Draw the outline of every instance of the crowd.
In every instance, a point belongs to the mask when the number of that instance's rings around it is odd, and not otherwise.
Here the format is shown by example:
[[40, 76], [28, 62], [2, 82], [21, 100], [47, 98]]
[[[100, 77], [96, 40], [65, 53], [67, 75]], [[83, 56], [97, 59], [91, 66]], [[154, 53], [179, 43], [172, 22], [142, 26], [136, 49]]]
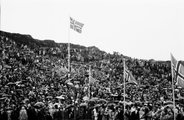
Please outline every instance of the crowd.
[[[166, 101], [172, 101], [172, 99], [170, 63], [168, 62], [160, 62], [152, 60], [146, 60], [134, 59], [126, 57], [126, 64], [138, 82], [139, 86], [131, 84], [126, 84], [126, 107], [125, 111], [122, 103], [123, 99], [123, 56], [118, 53], [110, 54], [98, 51], [100, 50], [94, 47], [90, 48], [83, 48], [71, 47], [71, 72], [68, 74], [67, 65], [67, 45], [60, 45], [60, 47], [49, 48], [45, 47], [40, 47], [30, 48], [29, 45], [23, 44], [18, 44], [12, 39], [5, 35], [1, 35], [0, 48], [0, 120], [46, 120], [75, 119], [116, 120], [120, 120], [124, 119], [129, 120], [173, 120], [174, 112], [175, 112], [177, 120], [181, 120], [184, 115], [183, 103], [177, 102], [177, 109], [173, 110], [171, 103]], [[91, 66], [92, 72], [92, 77], [99, 81], [89, 86], [88, 81], [89, 66]], [[176, 99], [179, 99], [177, 95], [179, 91], [176, 91]]]

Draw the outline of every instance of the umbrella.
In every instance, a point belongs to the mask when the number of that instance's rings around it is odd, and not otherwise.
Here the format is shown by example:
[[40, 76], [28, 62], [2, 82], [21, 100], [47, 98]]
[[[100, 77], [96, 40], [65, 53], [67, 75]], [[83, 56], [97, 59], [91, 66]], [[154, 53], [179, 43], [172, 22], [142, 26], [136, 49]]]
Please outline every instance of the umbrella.
[[117, 97], [119, 95], [117, 94], [111, 94], [112, 97]]
[[34, 105], [36, 108], [40, 108], [44, 107], [44, 103], [42, 102], [38, 102]]
[[173, 101], [165, 101], [164, 104], [165, 105], [173, 104]]
[[68, 109], [72, 107], [74, 107], [74, 105], [72, 104], [69, 105], [65, 108]]
[[97, 101], [99, 99], [96, 97], [94, 97], [89, 100], [90, 101]]
[[116, 106], [116, 104], [114, 103], [109, 103], [108, 106]]
[[80, 106], [87, 106], [87, 103], [81, 103]]
[[136, 104], [141, 105], [143, 103], [140, 101], [135, 101]]
[[119, 103], [119, 100], [115, 100], [112, 102], [116, 103]]
[[23, 100], [23, 103], [25, 103], [29, 101], [29, 99], [27, 98]]
[[60, 104], [59, 103], [55, 103], [54, 106], [58, 106], [59, 108]]
[[73, 83], [69, 82], [67, 84], [73, 87], [74, 86]]
[[8, 98], [7, 97], [4, 97], [0, 98], [0, 100], [4, 100]]
[[21, 80], [22, 83], [28, 82], [28, 80]]
[[21, 84], [17, 85], [20, 87], [25, 87], [25, 85], [23, 84], [19, 85]]
[[10, 69], [12, 67], [8, 65], [4, 65], [4, 68], [6, 68]]
[[12, 110], [12, 108], [8, 106], [6, 109], [7, 110]]
[[[132, 104], [131, 100], [130, 102], [125, 101], [126, 106], [127, 105], [131, 105]], [[124, 101], [119, 101], [120, 104], [124, 104]]]
[[95, 108], [96, 107], [100, 107], [101, 105], [102, 104], [97, 104], [93, 107]]
[[83, 98], [84, 101], [88, 101], [89, 99], [89, 97], [85, 96]]
[[11, 95], [5, 94], [3, 94], [2, 97], [9, 97]]
[[74, 81], [75, 84], [76, 82], [76, 84], [81, 82], [79, 81]]
[[23, 81], [16, 81], [15, 84], [17, 85], [21, 83]]
[[54, 98], [52, 96], [47, 96], [46, 98], [50, 99]]
[[171, 104], [167, 104], [169, 105], [165, 105], [164, 108], [168, 107], [173, 108], [175, 107]]
[[98, 102], [107, 103], [108, 101], [104, 99], [99, 99]]
[[63, 96], [63, 95], [55, 97], [58, 99], [65, 99]]
[[11, 82], [10, 82], [6, 85], [17, 85], [15, 83]]

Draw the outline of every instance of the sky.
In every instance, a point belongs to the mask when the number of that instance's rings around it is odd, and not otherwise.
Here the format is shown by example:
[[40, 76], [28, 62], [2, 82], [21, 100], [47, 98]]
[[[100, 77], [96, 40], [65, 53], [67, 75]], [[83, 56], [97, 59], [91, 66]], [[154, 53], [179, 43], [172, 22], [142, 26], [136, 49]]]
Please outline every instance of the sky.
[[[1, 22], [0, 26], [1, 30], [14, 33], [29, 34], [34, 38], [42, 40], [48, 39], [53, 40], [59, 43], [65, 43], [69, 42], [86, 46], [95, 46], [104, 51], [111, 53], [115, 51], [119, 53], [133, 58], [144, 59], [166, 60], [170, 60], [170, 52], [178, 60], [184, 60], [184, 0], [1, 0]], [[84, 24], [81, 34], [69, 28], [70, 21], [69, 20], [69, 16]]]

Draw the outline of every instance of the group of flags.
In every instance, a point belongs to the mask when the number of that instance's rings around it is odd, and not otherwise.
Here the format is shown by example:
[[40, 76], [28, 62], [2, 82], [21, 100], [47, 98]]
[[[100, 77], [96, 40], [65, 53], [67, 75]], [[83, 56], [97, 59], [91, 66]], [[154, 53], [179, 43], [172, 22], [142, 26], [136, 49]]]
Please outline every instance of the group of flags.
[[[180, 62], [182, 61], [177, 61], [171, 53], [171, 65], [172, 81], [173, 97], [173, 105], [175, 106], [174, 88], [174, 86], [178, 86], [182, 88], [184, 88], [184, 65]], [[138, 82], [137, 81], [133, 76], [131, 72], [128, 68], [125, 63], [125, 59], [124, 62], [124, 82], [123, 80], [124, 84], [124, 110], [125, 108], [125, 92], [126, 94], [125, 89], [126, 88], [125, 85], [127, 83], [132, 83], [139, 86]], [[84, 25], [84, 24], [76, 20], [71, 17], [70, 18], [70, 29], [72, 29], [77, 32], [80, 33], [82, 33], [82, 29]], [[89, 99], [91, 95], [90, 85], [95, 83], [99, 81], [92, 77], [91, 72], [91, 66], [89, 70], [89, 74], [88, 91], [88, 97]], [[68, 67], [70, 73], [70, 45], [68, 41], [69, 46], [68, 44], [68, 46], [69, 50], [68, 48]], [[74, 85], [70, 82], [70, 79], [69, 82], [66, 83], [73, 85], [72, 86]], [[67, 70], [63, 69], [61, 70], [65, 71]], [[174, 114], [174, 119], [175, 117], [175, 112]]]
[[[173, 84], [182, 88], [184, 88], [184, 66], [181, 61], [177, 61], [171, 53], [171, 66], [172, 78], [174, 83]], [[130, 71], [129, 71], [127, 66], [125, 64], [124, 68], [125, 70], [125, 74], [124, 72], [126, 83], [127, 81], [131, 83], [136, 83], [134, 84], [138, 85], [137, 81], [135, 79]]]
[[[171, 64], [172, 70], [171, 68], [172, 72], [172, 77], [175, 82], [175, 85], [180, 86], [180, 87], [184, 88], [184, 65], [180, 62], [182, 61], [177, 61], [173, 56], [171, 53]], [[84, 24], [76, 20], [71, 17], [70, 18], [70, 28], [79, 33], [82, 33], [82, 29], [84, 25]], [[124, 63], [124, 69], [125, 69], [124, 71], [125, 81], [130, 83], [134, 83], [134, 84], [138, 85], [138, 82], [137, 81], [133, 76], [131, 72], [131, 70], [130, 72], [128, 68]], [[93, 83], [98, 82], [96, 81], [99, 81], [94, 78], [90, 76], [89, 78], [89, 82], [90, 84]]]
[[[174, 86], [178, 86], [182, 88], [184, 88], [184, 65], [180, 62], [182, 61], [177, 61], [171, 53], [171, 71], [172, 75], [173, 97], [173, 105], [175, 106], [174, 88]], [[124, 61], [124, 110], [125, 108], [125, 87], [126, 89], [125, 84], [128, 83], [132, 83], [139, 86], [138, 82], [137, 81], [133, 76], [131, 72], [128, 68], [125, 63], [125, 59]], [[77, 32], [80, 33], [82, 33], [82, 29], [84, 25], [84, 24], [76, 20], [71, 17], [70, 18], [70, 29], [72, 29]], [[91, 66], [89, 70], [89, 74], [88, 91], [88, 98], [90, 98], [91, 94], [90, 96], [91, 92], [90, 89], [90, 85], [100, 81], [92, 77], [91, 72]], [[70, 73], [70, 43], [68, 46], [69, 49], [68, 50], [69, 57], [68, 58], [68, 68]], [[73, 85], [71, 86], [75, 86], [70, 82], [72, 80], [70, 79], [67, 83]], [[61, 70], [65, 71], [67, 70], [63, 69]], [[175, 112], [174, 114], [174, 119], [175, 117]]]
[[[84, 25], [84, 24], [76, 20], [71, 17], [70, 18], [70, 28], [79, 33], [82, 33], [82, 29]], [[137, 82], [130, 71], [128, 70], [127, 66], [124, 66], [125, 70], [125, 78], [127, 82], [138, 84]], [[89, 78], [89, 84], [92, 84], [99, 81], [100, 80], [97, 80], [90, 75]]]

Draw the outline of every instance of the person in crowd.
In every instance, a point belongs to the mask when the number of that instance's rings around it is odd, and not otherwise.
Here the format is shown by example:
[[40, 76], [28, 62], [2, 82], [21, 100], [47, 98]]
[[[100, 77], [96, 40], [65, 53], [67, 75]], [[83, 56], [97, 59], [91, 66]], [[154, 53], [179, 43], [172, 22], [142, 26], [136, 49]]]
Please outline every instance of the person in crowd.
[[98, 114], [97, 110], [98, 112], [97, 108], [94, 108], [93, 111], [94, 120], [97, 120], [98, 118]]
[[22, 107], [19, 114], [19, 120], [28, 120], [28, 116], [27, 111], [23, 105]]
[[126, 114], [125, 113], [125, 116], [123, 111], [119, 106], [117, 109], [115, 120], [126, 120], [126, 116], [125, 118]]
[[47, 110], [45, 114], [45, 120], [53, 120], [51, 115], [50, 114], [48, 110]]
[[135, 103], [131, 108], [130, 113], [131, 111], [130, 116], [130, 120], [139, 120], [140, 116], [139, 115], [139, 108], [138, 110], [136, 105], [135, 107]]
[[28, 106], [27, 112], [28, 116], [28, 120], [37, 120], [37, 114], [34, 107], [30, 104]]
[[18, 106], [14, 106], [11, 114], [11, 120], [19, 120], [19, 114], [20, 108], [19, 110]]
[[172, 110], [170, 109], [172, 108], [167, 107], [165, 108], [164, 109], [161, 114], [160, 119], [161, 120], [173, 120], [174, 118], [174, 114]]
[[0, 116], [1, 120], [8, 120], [8, 116], [6, 111], [4, 110], [6, 109], [1, 109], [1, 111]]

